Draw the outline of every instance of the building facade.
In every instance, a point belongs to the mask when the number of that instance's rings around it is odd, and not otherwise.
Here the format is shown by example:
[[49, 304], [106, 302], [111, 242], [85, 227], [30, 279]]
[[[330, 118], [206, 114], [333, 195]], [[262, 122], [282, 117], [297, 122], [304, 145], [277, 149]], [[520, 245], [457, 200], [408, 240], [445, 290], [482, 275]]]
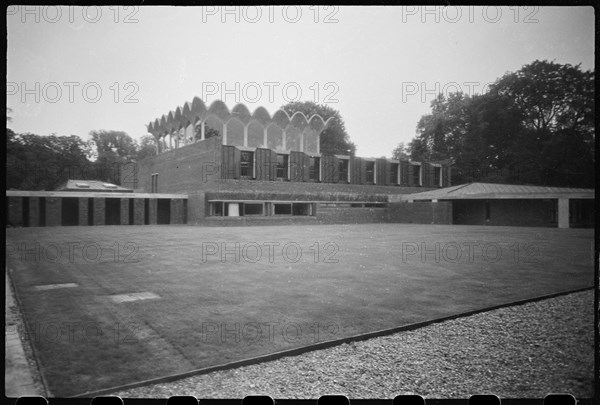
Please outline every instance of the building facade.
[[[277, 223], [293, 221], [354, 222], [393, 221], [394, 213], [389, 208], [389, 196], [450, 186], [450, 165], [435, 162], [418, 162], [326, 154], [320, 152], [320, 135], [330, 122], [317, 115], [308, 117], [299, 112], [291, 116], [281, 109], [272, 116], [261, 106], [251, 114], [245, 106], [239, 104], [230, 111], [221, 101], [215, 101], [208, 109], [200, 99], [196, 98], [148, 125], [148, 130], [156, 139], [157, 155], [138, 162], [132, 171], [121, 171], [121, 185], [145, 193], [185, 193], [188, 197], [188, 223]], [[426, 222], [431, 222], [428, 212]]]
[[596, 190], [559, 187], [479, 183], [470, 183], [463, 185], [418, 193], [400, 197], [405, 203], [422, 204], [442, 203], [451, 204], [452, 224], [476, 225], [575, 228], [593, 228], [595, 224], [594, 198]]

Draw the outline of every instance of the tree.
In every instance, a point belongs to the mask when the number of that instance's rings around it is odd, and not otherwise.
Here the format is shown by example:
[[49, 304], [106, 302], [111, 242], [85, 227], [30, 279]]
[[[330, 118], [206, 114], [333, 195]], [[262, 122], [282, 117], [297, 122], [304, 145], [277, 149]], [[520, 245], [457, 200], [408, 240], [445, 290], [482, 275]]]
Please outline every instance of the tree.
[[541, 132], [546, 131], [554, 133], [560, 130], [571, 129], [593, 134], [594, 102], [594, 73], [590, 71], [585, 72], [580, 70], [580, 65], [560, 64], [552, 62], [537, 60], [514, 73], [506, 74], [491, 86], [490, 93], [499, 96], [505, 96], [512, 101], [514, 106], [523, 113], [522, 123], [526, 128]]
[[138, 148], [136, 143], [129, 135], [122, 131], [92, 130], [90, 134], [92, 138], [92, 143], [95, 147], [97, 155], [97, 161], [94, 163], [97, 180], [105, 181], [120, 184], [120, 175], [122, 166], [135, 159], [138, 152]]
[[135, 155], [135, 161], [139, 161], [147, 157], [156, 155], [156, 140], [154, 136], [150, 135], [145, 135], [141, 137], [140, 142]]
[[488, 94], [469, 96], [460, 93], [449, 94], [447, 98], [440, 94], [431, 104], [431, 113], [423, 116], [419, 121], [415, 138], [409, 144], [410, 155], [413, 160], [439, 160], [450, 159], [453, 163], [453, 182], [459, 184], [464, 182], [479, 181], [581, 187], [594, 187], [594, 72], [581, 72], [579, 66], [562, 65], [545, 61], [535, 61], [516, 72], [506, 74], [492, 85]]
[[90, 132], [92, 141], [96, 148], [97, 155], [99, 160], [106, 160], [112, 162], [123, 162], [128, 161], [134, 158], [137, 151], [137, 147], [135, 141], [126, 133], [122, 131], [116, 131], [94, 130]]
[[493, 84], [490, 89], [490, 96], [507, 100], [509, 108], [518, 111], [521, 125], [523, 129], [521, 137], [511, 146], [515, 156], [526, 155], [525, 160], [532, 166], [539, 169], [536, 176], [531, 176], [530, 171], [513, 174], [513, 178], [530, 176], [537, 184], [563, 186], [594, 187], [595, 141], [595, 125], [594, 72], [581, 70], [580, 65], [560, 64], [552, 62], [536, 60], [514, 73], [507, 74]]
[[400, 142], [396, 148], [392, 151], [392, 159], [399, 160], [408, 160], [409, 158], [409, 152], [408, 147], [404, 145], [406, 144], [404, 142]]
[[58, 136], [54, 135], [42, 136], [29, 133], [17, 134], [7, 128], [7, 188], [12, 188], [30, 190], [52, 190], [68, 179], [88, 171], [90, 163], [88, 157], [92, 154], [88, 144], [75, 135], [67, 136]]
[[314, 114], [320, 115], [325, 121], [332, 117], [334, 118], [322, 132], [320, 138], [320, 152], [326, 154], [355, 155], [356, 145], [350, 141], [350, 137], [345, 128], [345, 124], [343, 119], [338, 111], [326, 105], [317, 104], [309, 101], [301, 102], [291, 102], [281, 107], [285, 111], [291, 116], [295, 113], [299, 111], [303, 113], [309, 118]]

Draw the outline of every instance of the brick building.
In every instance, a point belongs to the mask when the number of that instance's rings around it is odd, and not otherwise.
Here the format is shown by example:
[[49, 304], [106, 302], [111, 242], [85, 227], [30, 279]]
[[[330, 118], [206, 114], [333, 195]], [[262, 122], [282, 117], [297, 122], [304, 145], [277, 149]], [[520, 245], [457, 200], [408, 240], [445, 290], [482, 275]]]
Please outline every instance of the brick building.
[[471, 183], [462, 185], [403, 196], [399, 199], [408, 202], [412, 202], [416, 205], [423, 204], [440, 203], [451, 204], [452, 224], [483, 225], [493, 225], [567, 228], [571, 227], [586, 228], [593, 228], [595, 223], [594, 212], [594, 190], [558, 187], [478, 183]]
[[[200, 99], [196, 99], [149, 124], [148, 131], [156, 137], [157, 155], [138, 162], [134, 172], [122, 172], [121, 185], [140, 192], [155, 193], [184, 193], [188, 198], [187, 221], [194, 224], [318, 222], [328, 223], [387, 222], [411, 216], [398, 208], [390, 209], [389, 196], [439, 188], [450, 185], [450, 166], [436, 162], [418, 162], [324, 154], [320, 152], [320, 135], [329, 123], [317, 115], [307, 117], [299, 111], [290, 117], [285, 111], [279, 110], [271, 117], [262, 106], [251, 114], [245, 106], [239, 104], [230, 111], [221, 101], [215, 101], [208, 109]], [[437, 205], [427, 210], [404, 209], [413, 212], [411, 221], [428, 223], [449, 220], [447, 209]]]
[[130, 162], [119, 169], [120, 186], [86, 180], [71, 180], [53, 192], [7, 191], [7, 224], [14, 226], [188, 224], [217, 225], [235, 224], [366, 223], [379, 222], [566, 227], [594, 227], [594, 190], [476, 183], [451, 187], [450, 166], [442, 162], [422, 162], [325, 154], [320, 152], [320, 135], [329, 123], [316, 114], [308, 118], [300, 112], [290, 116], [280, 109], [272, 116], [261, 106], [251, 114], [241, 103], [229, 111], [223, 102], [217, 101], [207, 108], [198, 97], [148, 125], [148, 131], [156, 138], [157, 154], [138, 162]]

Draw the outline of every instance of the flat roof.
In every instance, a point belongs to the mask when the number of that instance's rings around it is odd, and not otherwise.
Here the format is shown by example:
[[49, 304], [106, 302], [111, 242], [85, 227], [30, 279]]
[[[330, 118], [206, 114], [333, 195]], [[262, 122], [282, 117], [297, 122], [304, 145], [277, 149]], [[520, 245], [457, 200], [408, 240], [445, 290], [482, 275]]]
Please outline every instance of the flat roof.
[[539, 186], [486, 183], [468, 183], [466, 184], [412, 194], [402, 195], [402, 200], [442, 200], [465, 199], [545, 199], [564, 198], [587, 199], [594, 199], [595, 190], [593, 189]]
[[5, 192], [7, 197], [55, 197], [66, 198], [73, 197], [96, 198], [129, 198], [170, 199], [188, 199], [188, 194], [172, 194], [150, 193], [119, 192], [115, 192], [77, 191], [31, 191], [9, 190]]
[[96, 180], [82, 180], [70, 179], [55, 191], [77, 191], [92, 192], [96, 191], [103, 192], [125, 192], [129, 193], [134, 191], [128, 188], [123, 187], [107, 182]]

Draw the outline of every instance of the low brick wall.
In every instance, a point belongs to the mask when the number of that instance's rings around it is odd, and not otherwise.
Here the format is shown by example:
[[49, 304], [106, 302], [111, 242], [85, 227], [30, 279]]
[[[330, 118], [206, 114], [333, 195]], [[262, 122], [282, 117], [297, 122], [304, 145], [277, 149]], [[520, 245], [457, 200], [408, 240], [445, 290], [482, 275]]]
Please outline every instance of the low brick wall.
[[444, 201], [437, 202], [415, 202], [411, 203], [405, 202], [389, 203], [388, 208], [388, 221], [395, 223], [437, 224], [452, 224], [452, 203]]
[[285, 226], [294, 225], [312, 225], [319, 224], [317, 217], [311, 216], [300, 216], [278, 217], [269, 216], [259, 217], [251, 217], [247, 216], [245, 217], [212, 217], [206, 218], [198, 223], [199, 225], [206, 226], [268, 226], [287, 225]]
[[134, 225], [143, 225], [144, 223], [144, 199], [141, 199], [137, 198], [133, 200], [134, 206]]
[[348, 208], [334, 207], [317, 207], [317, 219], [319, 223], [326, 224], [342, 224], [365, 223], [384, 223], [389, 222], [389, 213], [387, 208], [364, 208], [352, 207]]
[[88, 224], [88, 203], [89, 199], [87, 198], [79, 198], [78, 201], [79, 218], [78, 222], [79, 226], [87, 226]]
[[94, 207], [93, 218], [93, 225], [105, 225], [105, 199], [103, 198], [94, 198], [94, 204], [93, 202]]

